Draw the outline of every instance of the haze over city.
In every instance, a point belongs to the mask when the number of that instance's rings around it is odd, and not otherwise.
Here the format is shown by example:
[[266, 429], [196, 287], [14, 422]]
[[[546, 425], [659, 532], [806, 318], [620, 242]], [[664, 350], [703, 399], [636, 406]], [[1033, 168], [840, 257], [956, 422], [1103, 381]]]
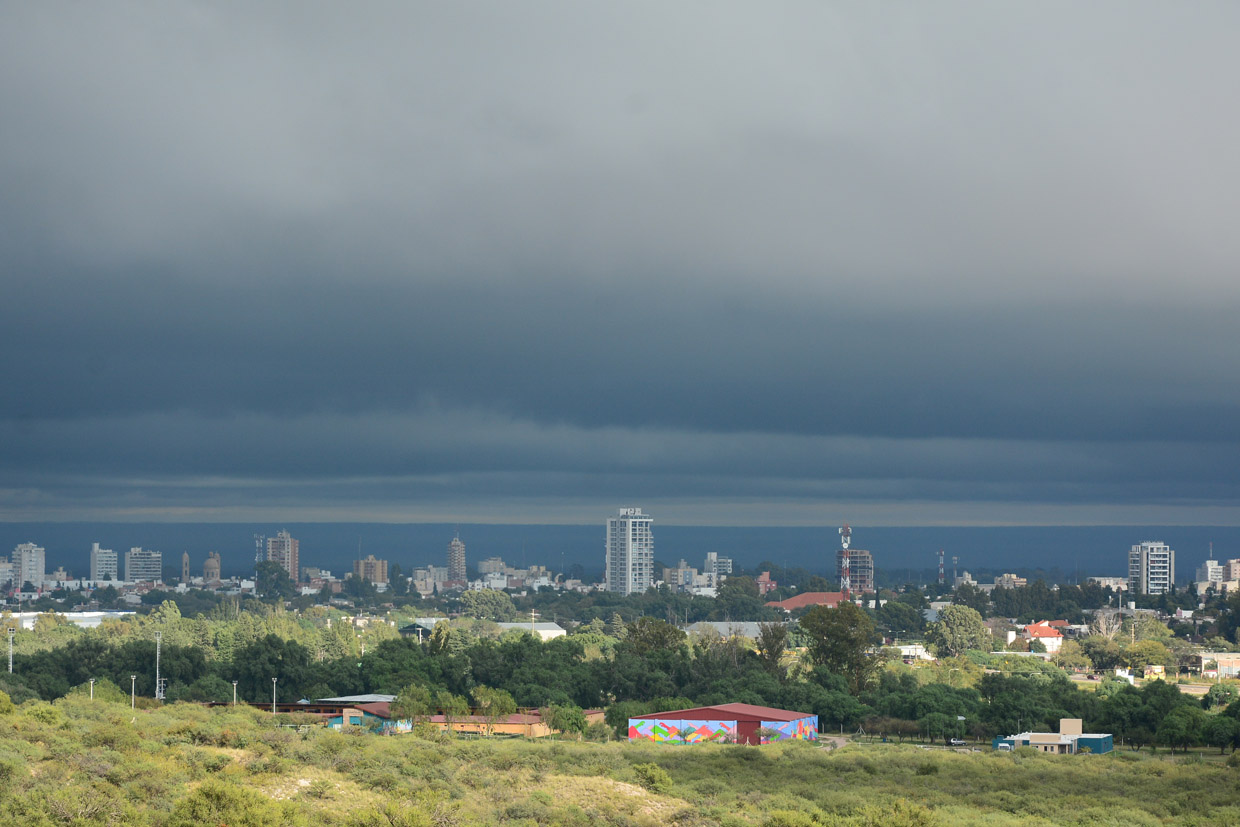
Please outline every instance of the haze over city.
[[[1236, 7], [1199, 8], [1212, 24], [1184, 26], [1182, 10], [1159, 4], [930, 7], [648, 5], [376, 6], [373, 17], [354, 8], [159, 4], [116, 15], [114, 7], [8, 3], [0, 12], [0, 243], [5, 291], [0, 317], [10, 345], [0, 350], [0, 519], [10, 522], [399, 522], [597, 525], [619, 505], [642, 505], [664, 526], [1237, 525], [1239, 241], [1230, 226], [1237, 204]], [[1117, 561], [1145, 532], [1136, 529], [1113, 548]]]

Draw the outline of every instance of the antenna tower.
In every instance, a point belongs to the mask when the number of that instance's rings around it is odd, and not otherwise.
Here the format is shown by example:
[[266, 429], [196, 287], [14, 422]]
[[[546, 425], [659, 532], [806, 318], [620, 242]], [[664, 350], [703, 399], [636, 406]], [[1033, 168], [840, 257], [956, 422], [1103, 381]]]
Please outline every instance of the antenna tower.
[[160, 673], [162, 633], [162, 631], [155, 631], [156, 652], [155, 673], [155, 699], [160, 700], [165, 700], [165, 690], [166, 680], [161, 677]]
[[939, 585], [943, 585], [945, 582], [944, 555], [943, 549], [938, 550], [938, 581]]
[[954, 585], [958, 578], [958, 571], [957, 569], [959, 558], [958, 556], [952, 556], [953, 566], [953, 581]]
[[255, 534], [253, 536], [255, 543], [255, 564], [257, 564], [265, 561], [265, 535]]
[[851, 530], [850, 525], [846, 524], [838, 530], [841, 538], [841, 549], [839, 553], [839, 561], [840, 583], [841, 592], [847, 595], [850, 591], [851, 586], [850, 569], [850, 555], [848, 551], [851, 538]]

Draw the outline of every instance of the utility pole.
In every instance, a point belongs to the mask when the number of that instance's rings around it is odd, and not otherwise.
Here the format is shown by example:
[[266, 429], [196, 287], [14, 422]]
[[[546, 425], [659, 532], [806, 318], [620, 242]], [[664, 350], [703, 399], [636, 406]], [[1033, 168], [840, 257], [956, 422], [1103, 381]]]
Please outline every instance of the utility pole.
[[8, 665], [8, 672], [13, 674], [13, 662], [14, 644], [15, 628], [11, 627], [7, 628], [9, 640]]
[[93, 702], [93, 692], [95, 683], [95, 679], [91, 678], [89, 681], [90, 685], [90, 698]]
[[136, 709], [136, 675], [131, 675], [131, 709]]
[[233, 693], [232, 704], [235, 708], [237, 701], [237, 687], [238, 683], [237, 679], [232, 681]]
[[273, 688], [272, 711], [273, 715], [276, 714], [276, 707], [277, 705], [276, 696], [277, 678], [273, 676], [272, 681]]

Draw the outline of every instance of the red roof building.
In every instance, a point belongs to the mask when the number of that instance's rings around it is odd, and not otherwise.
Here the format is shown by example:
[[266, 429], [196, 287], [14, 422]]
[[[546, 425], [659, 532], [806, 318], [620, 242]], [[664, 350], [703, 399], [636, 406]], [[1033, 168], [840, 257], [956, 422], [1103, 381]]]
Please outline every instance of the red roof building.
[[766, 605], [782, 609], [787, 612], [812, 606], [824, 605], [830, 608], [834, 608], [841, 602], [845, 601], [845, 595], [841, 592], [806, 592], [782, 601], [774, 601], [766, 603]]
[[1023, 627], [1022, 637], [1029, 641], [1041, 641], [1049, 654], [1057, 652], [1062, 644], [1064, 637], [1060, 630], [1047, 621], [1042, 621]]
[[710, 742], [755, 744], [786, 740], [817, 740], [818, 717], [807, 713], [740, 703], [718, 705], [646, 714], [629, 718], [629, 739], [671, 743], [697, 743]]

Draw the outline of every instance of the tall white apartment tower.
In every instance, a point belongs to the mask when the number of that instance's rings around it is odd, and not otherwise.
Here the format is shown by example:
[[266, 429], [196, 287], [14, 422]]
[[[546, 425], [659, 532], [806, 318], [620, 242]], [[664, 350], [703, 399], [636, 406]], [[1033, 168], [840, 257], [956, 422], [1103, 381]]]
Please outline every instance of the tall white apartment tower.
[[14, 572], [14, 583], [19, 589], [24, 583], [29, 582], [37, 588], [42, 586], [45, 575], [45, 549], [37, 546], [33, 543], [24, 543], [15, 547], [12, 561]]
[[641, 508], [620, 508], [616, 516], [609, 518], [606, 525], [605, 588], [609, 591], [625, 594], [643, 594], [653, 583], [653, 568], [654, 560], [652, 527], [653, 517], [643, 514]]
[[1175, 551], [1162, 542], [1158, 541], [1146, 541], [1131, 547], [1129, 554], [1129, 594], [1162, 594], [1168, 592], [1174, 584], [1175, 570]]
[[91, 575], [90, 579], [97, 582], [107, 580], [119, 580], [118, 554], [113, 550], [101, 548], [96, 541], [92, 546], [90, 556]]

